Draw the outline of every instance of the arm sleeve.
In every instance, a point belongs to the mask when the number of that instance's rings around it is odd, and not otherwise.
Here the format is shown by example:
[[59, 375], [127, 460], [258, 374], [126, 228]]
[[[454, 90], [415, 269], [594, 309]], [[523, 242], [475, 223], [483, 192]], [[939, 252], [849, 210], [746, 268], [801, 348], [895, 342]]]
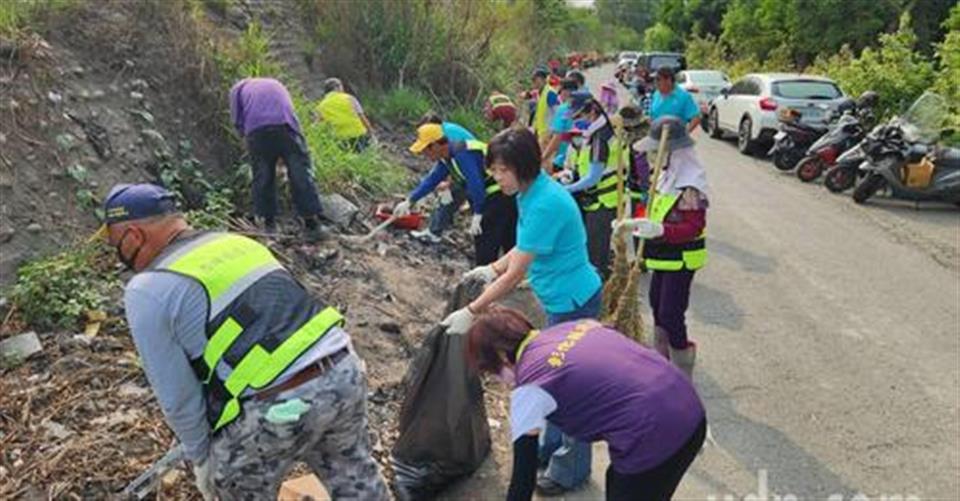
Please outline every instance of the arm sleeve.
[[537, 385], [524, 385], [514, 389], [511, 393], [510, 406], [510, 424], [511, 440], [515, 442], [523, 436], [534, 431], [543, 430], [546, 426], [546, 417], [556, 410], [557, 404], [550, 394]]
[[[144, 371], [167, 421], [183, 446], [187, 459], [195, 463], [207, 457], [209, 443], [210, 427], [206, 417], [206, 405], [203, 398], [201, 385], [189, 363], [189, 357], [183, 346], [178, 343], [171, 309], [145, 290], [127, 288], [124, 299], [126, 314], [135, 345], [142, 361]], [[200, 326], [204, 323], [200, 318]]]
[[694, 188], [685, 188], [680, 199], [672, 210], [680, 218], [670, 218], [671, 222], [664, 222], [664, 231], [663, 240], [671, 244], [680, 244], [692, 241], [698, 237], [705, 228], [706, 210], [708, 202], [705, 196], [698, 190]]
[[536, 481], [537, 467], [538, 437], [527, 435], [514, 442], [513, 447], [513, 466], [511, 479], [506, 499], [510, 501], [528, 501], [532, 499]]
[[572, 184], [564, 186], [568, 192], [573, 193], [579, 192], [596, 186], [602, 178], [605, 167], [604, 163], [591, 162], [588, 174]]
[[231, 89], [229, 98], [230, 109], [232, 120], [236, 129], [242, 137], [244, 134], [244, 115], [241, 98], [241, 89], [243, 85], [243, 82], [238, 83]]
[[431, 171], [411, 193], [409, 197], [412, 202], [416, 202], [434, 190], [440, 182], [447, 178], [449, 171], [446, 165], [442, 162], [438, 162]]
[[483, 176], [484, 167], [482, 157], [478, 154], [467, 154], [459, 156], [457, 160], [460, 166], [466, 181], [466, 188], [472, 211], [475, 215], [482, 214], [486, 195], [486, 188]]
[[555, 91], [549, 90], [547, 97], [547, 103], [548, 107], [553, 108], [559, 104], [559, 99], [558, 95]]
[[354, 111], [359, 115], [364, 115], [364, 111], [358, 99], [354, 96], [350, 96], [351, 103]]
[[692, 96], [688, 93], [684, 93], [683, 119], [687, 122], [689, 122], [700, 115], [700, 110]]

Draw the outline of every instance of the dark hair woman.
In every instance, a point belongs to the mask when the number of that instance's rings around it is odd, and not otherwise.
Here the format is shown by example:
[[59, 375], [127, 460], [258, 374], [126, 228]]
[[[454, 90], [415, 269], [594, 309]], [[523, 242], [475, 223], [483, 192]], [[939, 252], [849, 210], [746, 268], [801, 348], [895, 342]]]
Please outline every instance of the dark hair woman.
[[[473, 317], [516, 287], [524, 278], [528, 278], [532, 289], [547, 314], [547, 324], [552, 325], [571, 320], [598, 317], [601, 304], [601, 278], [588, 259], [586, 231], [576, 202], [566, 190], [542, 171], [540, 165], [541, 153], [536, 137], [526, 129], [509, 129], [498, 134], [489, 142], [486, 160], [488, 169], [505, 195], [517, 194], [516, 200], [519, 216], [516, 233], [516, 244], [511, 251], [492, 264], [475, 268], [466, 274], [464, 278], [477, 278], [491, 283], [480, 296], [466, 307], [451, 314], [444, 322], [450, 333], [464, 333], [472, 323]], [[539, 486], [544, 493], [558, 493], [575, 488], [590, 476], [590, 446], [550, 430], [541, 454], [553, 457]]]
[[537, 436], [545, 429], [547, 417], [565, 433], [585, 442], [607, 441], [611, 463], [606, 474], [606, 500], [644, 499], [669, 500], [703, 443], [706, 435], [706, 420], [704, 408], [689, 379], [657, 353], [592, 320], [565, 322], [537, 332], [519, 311], [494, 306], [488, 312], [479, 316], [468, 332], [468, 360], [480, 370], [495, 375], [511, 388], [510, 423], [514, 450], [513, 471], [507, 500], [526, 500], [531, 498], [537, 467]]

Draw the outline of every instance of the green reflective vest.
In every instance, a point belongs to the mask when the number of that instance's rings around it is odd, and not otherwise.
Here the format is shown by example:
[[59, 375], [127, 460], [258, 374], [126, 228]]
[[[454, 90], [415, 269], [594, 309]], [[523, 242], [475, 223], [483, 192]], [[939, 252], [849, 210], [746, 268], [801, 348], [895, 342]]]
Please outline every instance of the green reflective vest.
[[[647, 269], [661, 271], [698, 270], [706, 264], [707, 254], [704, 232], [691, 242], [680, 244], [672, 244], [659, 240], [647, 240], [644, 245], [644, 262]], [[679, 194], [661, 194], [657, 193], [648, 213], [649, 220], [662, 223], [679, 199]]]
[[[610, 140], [610, 154], [600, 181], [594, 186], [585, 190], [582, 195], [577, 197], [582, 209], [587, 212], [597, 211], [602, 208], [616, 210], [618, 181], [620, 177], [617, 159], [624, 153], [615, 138]], [[581, 148], [577, 158], [577, 165], [578, 177], [589, 176], [590, 164], [590, 143], [585, 143]]]
[[282, 266], [265, 246], [247, 237], [228, 233], [205, 233], [176, 243], [165, 251], [151, 266], [149, 270], [171, 272], [196, 280], [205, 290], [208, 300], [208, 312], [206, 326], [207, 342], [201, 356], [190, 362], [203, 386], [208, 419], [215, 432], [236, 419], [241, 413], [240, 399], [247, 390], [254, 392], [267, 388], [304, 353], [314, 345], [334, 326], [343, 325], [344, 318], [333, 307], [321, 308]]
[[[460, 184], [465, 184], [466, 180], [461, 168], [457, 162], [454, 155], [451, 154], [450, 160], [448, 164], [452, 177]], [[484, 170], [483, 174], [486, 194], [488, 197], [493, 194], [500, 192], [500, 187], [488, 172]], [[466, 151], [475, 151], [480, 153], [482, 158], [486, 156], [487, 144], [478, 140], [463, 141]]]
[[555, 90], [547, 83], [541, 90], [539, 94], [534, 116], [534, 120], [533, 127], [539, 141], [543, 144], [550, 131], [549, 128], [550, 127], [548, 114], [549, 110], [548, 98], [548, 94]]

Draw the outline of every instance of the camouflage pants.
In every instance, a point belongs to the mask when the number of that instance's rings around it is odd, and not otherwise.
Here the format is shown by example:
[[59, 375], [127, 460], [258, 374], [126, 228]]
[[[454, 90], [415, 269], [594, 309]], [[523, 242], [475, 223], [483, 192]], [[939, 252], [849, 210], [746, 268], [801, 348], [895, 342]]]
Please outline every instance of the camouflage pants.
[[358, 358], [352, 353], [327, 372], [297, 387], [263, 401], [251, 400], [245, 402], [240, 418], [223, 429], [212, 443], [210, 456], [215, 494], [221, 501], [276, 499], [279, 488], [286, 475], [296, 462], [304, 462], [320, 480], [333, 499], [353, 499], [377, 501], [389, 499], [386, 486], [377, 464], [371, 457], [366, 409], [366, 380]]

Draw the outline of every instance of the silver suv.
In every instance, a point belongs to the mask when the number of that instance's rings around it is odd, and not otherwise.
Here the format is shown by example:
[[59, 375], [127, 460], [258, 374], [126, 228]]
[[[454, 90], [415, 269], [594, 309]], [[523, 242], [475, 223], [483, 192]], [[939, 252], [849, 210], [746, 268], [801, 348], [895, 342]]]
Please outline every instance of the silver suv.
[[745, 75], [712, 101], [709, 114], [708, 127], [712, 138], [720, 138], [725, 133], [736, 133], [738, 140], [738, 148], [744, 155], [760, 151], [761, 147], [769, 145], [778, 127], [778, 112], [785, 108], [790, 108], [800, 112], [802, 122], [825, 124], [834, 109], [846, 99], [842, 91], [836, 83], [828, 78], [811, 75], [774, 73]]

